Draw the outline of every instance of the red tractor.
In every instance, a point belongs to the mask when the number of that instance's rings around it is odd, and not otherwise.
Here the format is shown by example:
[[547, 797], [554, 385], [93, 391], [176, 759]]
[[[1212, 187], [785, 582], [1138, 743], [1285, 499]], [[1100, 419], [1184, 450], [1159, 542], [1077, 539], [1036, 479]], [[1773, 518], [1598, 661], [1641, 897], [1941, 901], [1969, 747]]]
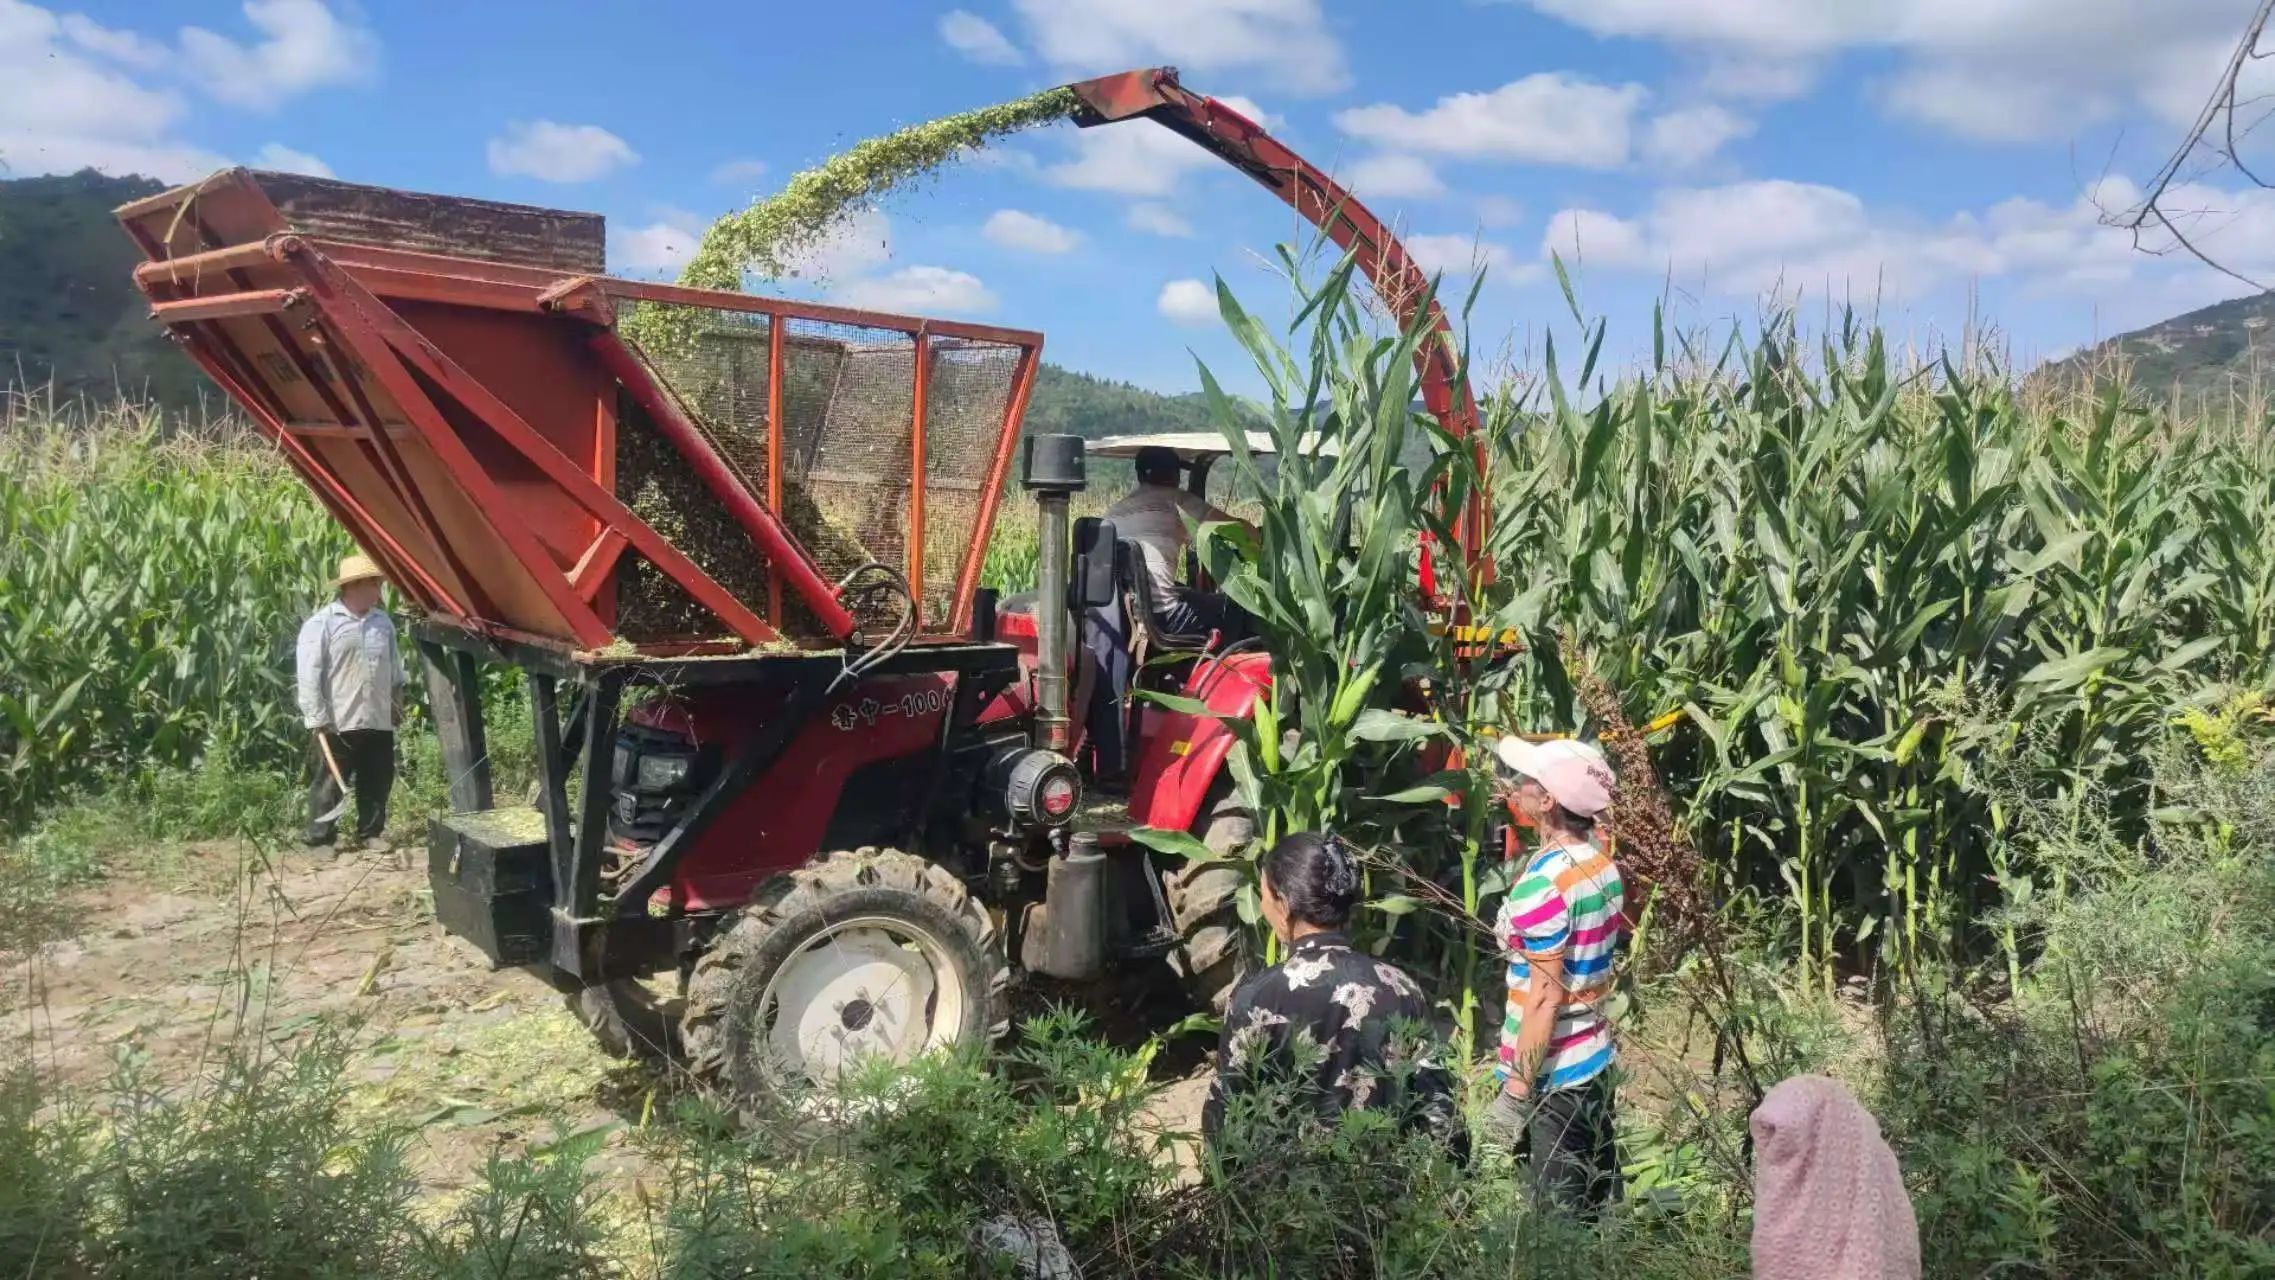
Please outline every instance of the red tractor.
[[[430, 873], [437, 919], [497, 963], [541, 972], [614, 1049], [673, 1056], [750, 1104], [836, 1078], [847, 1061], [985, 1041], [1005, 1028], [1013, 968], [1079, 981], [1167, 961], [1204, 1002], [1221, 1003], [1241, 958], [1235, 868], [1168, 866], [1127, 835], [1140, 824], [1191, 832], [1226, 850], [1249, 838], [1222, 766], [1232, 737], [1218, 720], [1090, 694], [1073, 650], [1078, 615], [1119, 609], [1134, 642], [1187, 655], [1146, 675], [1226, 716], [1242, 715], [1272, 678], [1262, 651], [1155, 633], [1129, 548], [1068, 508], [1086, 481], [1081, 440], [1028, 439], [1019, 480], [1041, 506], [1039, 593], [1023, 607], [980, 589], [980, 569], [1042, 346], [1037, 333], [606, 278], [599, 217], [234, 169], [117, 211], [147, 259], [134, 273], [160, 323], [264, 432], [389, 578], [412, 615], [455, 812], [432, 823]], [[1078, 85], [1084, 125], [1148, 115], [1234, 161], [1351, 248], [1394, 306], [1422, 296], [1420, 273], [1363, 207], [1244, 118], [1157, 69]], [[527, 679], [539, 776], [533, 806], [494, 803], [479, 677], [481, 663], [516, 667]], [[1086, 796], [1085, 760], [1108, 719], [1128, 744], [1127, 794]], [[1426, 395], [1451, 422], [1466, 423], [1442, 342], [1425, 357]]]

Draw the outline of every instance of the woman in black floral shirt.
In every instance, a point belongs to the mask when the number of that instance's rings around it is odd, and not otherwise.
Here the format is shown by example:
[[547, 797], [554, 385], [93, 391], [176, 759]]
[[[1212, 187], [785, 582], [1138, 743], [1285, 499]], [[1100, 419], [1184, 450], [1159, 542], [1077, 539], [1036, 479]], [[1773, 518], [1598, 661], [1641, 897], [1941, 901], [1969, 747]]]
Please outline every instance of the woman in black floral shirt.
[[1459, 1152], [1468, 1144], [1440, 1047], [1427, 1026], [1428, 1005], [1418, 985], [1397, 967], [1355, 950], [1343, 932], [1359, 897], [1361, 879], [1356, 857], [1336, 838], [1301, 832], [1280, 840], [1264, 858], [1259, 899], [1263, 916], [1286, 948], [1284, 960], [1241, 984], [1225, 1013], [1216, 1076], [1202, 1114], [1203, 1135], [1213, 1144], [1223, 1128], [1228, 1102], [1270, 1078], [1292, 1081], [1320, 1119], [1330, 1122], [1346, 1109], [1396, 1111], [1402, 1124], [1426, 1128]]

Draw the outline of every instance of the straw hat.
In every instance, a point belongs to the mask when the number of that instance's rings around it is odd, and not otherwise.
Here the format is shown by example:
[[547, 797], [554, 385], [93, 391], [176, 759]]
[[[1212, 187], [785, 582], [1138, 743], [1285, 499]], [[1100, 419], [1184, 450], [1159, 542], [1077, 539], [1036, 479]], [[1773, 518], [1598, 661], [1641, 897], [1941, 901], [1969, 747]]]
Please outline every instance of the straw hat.
[[379, 579], [384, 576], [372, 560], [360, 554], [345, 556], [340, 562], [334, 586], [343, 587], [355, 582]]

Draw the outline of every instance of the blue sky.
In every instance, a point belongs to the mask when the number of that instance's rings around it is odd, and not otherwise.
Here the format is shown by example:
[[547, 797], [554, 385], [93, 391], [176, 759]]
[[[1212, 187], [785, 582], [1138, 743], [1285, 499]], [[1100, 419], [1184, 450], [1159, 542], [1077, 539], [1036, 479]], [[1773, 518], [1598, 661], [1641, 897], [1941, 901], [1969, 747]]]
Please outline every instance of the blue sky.
[[[1987, 316], [2023, 363], [2246, 289], [2182, 259], [2146, 257], [2097, 221], [2097, 204], [2124, 207], [2194, 114], [2252, 7], [2250, 0], [969, 0], [960, 4], [536, 3], [351, 3], [317, 0], [46, 5], [0, 0], [0, 160], [12, 176], [95, 167], [186, 180], [227, 162], [305, 168], [352, 180], [593, 210], [607, 215], [619, 274], [669, 274], [704, 222], [861, 137], [1085, 75], [1170, 62], [1192, 88], [1259, 109], [1276, 133], [1400, 223], [1418, 255], [1456, 274], [1489, 263], [1473, 342], [1523, 352], [1570, 321], [1543, 258], [1553, 248], [1574, 262], [1586, 307], [1612, 317], [1615, 355], [1647, 350], [1650, 305], [1664, 290], [1691, 324], [1755, 315], [1774, 292], [1819, 315], [1826, 298], [1872, 302], [1901, 338], [1924, 346]], [[1219, 272], [1268, 312], [1285, 291], [1258, 263], [1296, 228], [1264, 191], [1154, 125], [1134, 122], [1086, 132], [1056, 125], [1012, 140], [861, 217], [789, 291], [1044, 330], [1056, 362], [1172, 391], [1193, 386], [1192, 355], [1239, 368], [1197, 285]], [[2275, 261], [2275, 202], [2209, 179], [2187, 194], [2202, 237], [2246, 269]]]

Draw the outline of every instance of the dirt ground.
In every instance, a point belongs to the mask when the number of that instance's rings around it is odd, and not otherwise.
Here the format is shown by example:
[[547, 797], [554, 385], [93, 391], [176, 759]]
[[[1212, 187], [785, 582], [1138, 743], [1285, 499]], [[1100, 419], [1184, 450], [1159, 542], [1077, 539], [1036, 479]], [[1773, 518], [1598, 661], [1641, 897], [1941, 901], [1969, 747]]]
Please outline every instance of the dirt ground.
[[[606, 1058], [541, 979], [519, 969], [495, 970], [468, 945], [444, 935], [432, 918], [422, 850], [403, 849], [318, 860], [298, 850], [227, 842], [170, 850], [75, 897], [74, 917], [90, 923], [80, 934], [8, 963], [0, 1006], [18, 1043], [28, 1043], [54, 1077], [73, 1085], [100, 1085], [130, 1053], [166, 1086], [190, 1083], [235, 1033], [285, 1049], [328, 1022], [353, 1027], [353, 1109], [415, 1126], [414, 1165], [429, 1191], [443, 1195], [466, 1187], [488, 1154], [583, 1131], [609, 1133], [590, 1169], [609, 1181], [638, 1179], [646, 1170], [630, 1134], [669, 1103], [676, 1083], [660, 1072]], [[1191, 1131], [1207, 1086], [1200, 1046], [1179, 1045], [1156, 1064], [1169, 1081], [1155, 1109], [1164, 1130]], [[1142, 1037], [1142, 1026], [1109, 1027], [1115, 1038]]]

